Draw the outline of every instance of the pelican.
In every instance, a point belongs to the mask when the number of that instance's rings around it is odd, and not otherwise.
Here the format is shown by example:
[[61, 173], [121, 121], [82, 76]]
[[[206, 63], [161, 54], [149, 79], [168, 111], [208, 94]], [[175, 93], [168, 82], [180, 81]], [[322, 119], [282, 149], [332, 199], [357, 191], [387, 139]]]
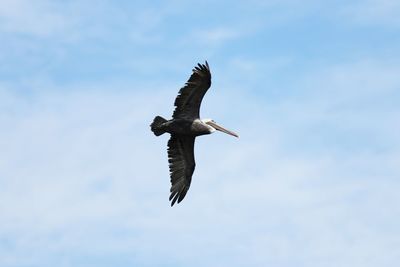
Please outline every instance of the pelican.
[[180, 90], [175, 100], [175, 108], [171, 120], [167, 120], [160, 116], [156, 116], [150, 126], [153, 133], [158, 136], [168, 132], [171, 136], [168, 142], [168, 158], [171, 184], [169, 201], [171, 201], [171, 207], [176, 203], [180, 203], [185, 197], [190, 186], [195, 166], [194, 149], [195, 137], [210, 134], [217, 130], [236, 137], [240, 137], [237, 134], [219, 125], [212, 119], [200, 119], [199, 113], [202, 100], [205, 94], [211, 85], [211, 75], [209, 66], [206, 60], [205, 64], [198, 64], [192, 71], [190, 78]]

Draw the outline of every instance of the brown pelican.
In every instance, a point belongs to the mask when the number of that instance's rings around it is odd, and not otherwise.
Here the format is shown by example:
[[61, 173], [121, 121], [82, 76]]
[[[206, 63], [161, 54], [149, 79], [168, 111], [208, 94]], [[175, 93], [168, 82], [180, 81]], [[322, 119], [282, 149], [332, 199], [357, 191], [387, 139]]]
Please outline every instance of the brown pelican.
[[207, 60], [204, 64], [199, 64], [193, 70], [193, 72], [186, 84], [180, 90], [174, 104], [175, 109], [171, 120], [167, 120], [159, 116], [156, 116], [150, 126], [153, 133], [157, 136], [161, 135], [166, 132], [171, 134], [168, 144], [168, 157], [171, 182], [170, 197], [172, 207], [176, 201], [179, 203], [183, 200], [190, 186], [193, 172], [195, 168], [194, 147], [195, 137], [202, 135], [211, 134], [217, 130], [233, 136], [238, 137], [236, 133], [226, 129], [219, 125], [213, 119], [200, 119], [199, 116], [200, 105], [204, 96], [211, 84], [211, 74]]

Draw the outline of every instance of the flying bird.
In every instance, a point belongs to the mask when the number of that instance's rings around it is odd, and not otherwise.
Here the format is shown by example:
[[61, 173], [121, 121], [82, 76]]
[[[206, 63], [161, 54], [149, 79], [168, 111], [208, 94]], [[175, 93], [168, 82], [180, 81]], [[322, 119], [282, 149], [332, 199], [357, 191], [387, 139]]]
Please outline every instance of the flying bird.
[[170, 196], [171, 206], [182, 201], [186, 195], [191, 183], [192, 176], [195, 168], [194, 148], [195, 138], [198, 136], [210, 134], [217, 130], [236, 137], [240, 137], [235, 133], [226, 129], [219, 125], [212, 119], [200, 119], [199, 111], [202, 100], [205, 94], [211, 85], [211, 75], [209, 66], [206, 60], [205, 64], [199, 64], [192, 70], [193, 72], [187, 82], [180, 90], [175, 100], [175, 108], [171, 120], [166, 120], [160, 116], [156, 116], [150, 126], [153, 133], [158, 136], [169, 132], [171, 136], [168, 142], [168, 158], [171, 183]]

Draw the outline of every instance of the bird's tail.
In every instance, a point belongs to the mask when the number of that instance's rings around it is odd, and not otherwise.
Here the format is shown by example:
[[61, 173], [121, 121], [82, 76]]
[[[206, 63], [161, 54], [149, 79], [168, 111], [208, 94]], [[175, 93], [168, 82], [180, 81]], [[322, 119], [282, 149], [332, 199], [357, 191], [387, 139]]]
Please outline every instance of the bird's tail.
[[156, 116], [150, 126], [153, 133], [157, 136], [159, 136], [166, 132], [163, 128], [162, 125], [164, 123], [168, 121], [160, 116]]

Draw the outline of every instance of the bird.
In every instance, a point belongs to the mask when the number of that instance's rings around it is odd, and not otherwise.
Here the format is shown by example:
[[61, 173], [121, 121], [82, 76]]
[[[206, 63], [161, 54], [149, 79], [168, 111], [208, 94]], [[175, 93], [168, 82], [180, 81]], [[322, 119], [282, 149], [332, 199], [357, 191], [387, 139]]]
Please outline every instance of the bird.
[[217, 130], [238, 138], [239, 137], [236, 133], [225, 128], [219, 125], [212, 119], [200, 119], [200, 107], [204, 96], [211, 85], [211, 73], [207, 60], [204, 65], [199, 63], [192, 70], [191, 76], [185, 84], [179, 91], [174, 103], [175, 108], [173, 112], [172, 119], [168, 120], [160, 116], [156, 116], [150, 126], [151, 130], [155, 136], [159, 136], [165, 133], [170, 133], [170, 138], [167, 145], [170, 178], [171, 184], [169, 200], [172, 208], [176, 202], [180, 203], [185, 197], [189, 189], [195, 167], [194, 146], [196, 137], [213, 133]]

